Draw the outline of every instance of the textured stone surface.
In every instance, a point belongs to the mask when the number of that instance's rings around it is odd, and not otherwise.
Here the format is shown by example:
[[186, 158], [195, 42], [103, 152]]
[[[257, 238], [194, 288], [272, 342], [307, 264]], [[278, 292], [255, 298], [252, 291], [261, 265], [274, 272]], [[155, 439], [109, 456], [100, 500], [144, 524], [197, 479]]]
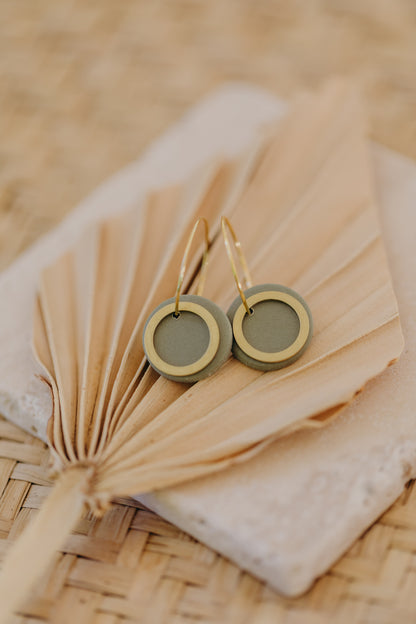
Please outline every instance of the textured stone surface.
[[414, 206], [416, 191], [416, 167], [412, 162], [377, 147], [374, 151], [375, 168], [381, 205], [383, 230], [399, 304], [406, 345], [401, 360], [368, 385], [363, 392], [332, 425], [320, 431], [303, 432], [275, 443], [254, 459], [218, 475], [140, 499], [170, 520], [256, 574], [284, 593], [294, 595], [306, 590], [316, 577], [327, 569], [351, 544], [398, 496], [409, 479], [416, 477], [416, 290], [414, 277], [416, 273], [416, 212]]
[[[416, 295], [414, 283], [416, 260], [414, 249], [416, 222], [414, 199], [416, 192], [416, 168], [412, 162], [377, 147], [374, 152], [384, 231], [405, 333], [406, 349], [399, 363], [375, 380], [333, 425], [319, 432], [303, 433], [276, 443], [253, 460], [219, 475], [149, 496], [142, 499], [161, 514], [287, 594], [296, 594], [306, 589], [399, 494], [408, 479], [416, 474], [416, 400], [414, 386], [416, 342]], [[17, 423], [43, 437], [50, 406], [49, 397], [33, 376], [34, 368], [29, 349], [31, 307], [37, 271], [77, 237], [80, 230], [90, 219], [131, 205], [147, 188], [181, 178], [218, 151], [238, 152], [251, 137], [260, 123], [274, 118], [282, 109], [272, 97], [256, 90], [239, 87], [224, 90], [203, 104], [158, 142], [138, 164], [134, 164], [99, 189], [70, 215], [62, 225], [18, 260], [0, 278], [1, 309], [0, 314], [0, 410]], [[175, 158], [179, 151], [183, 158]]]

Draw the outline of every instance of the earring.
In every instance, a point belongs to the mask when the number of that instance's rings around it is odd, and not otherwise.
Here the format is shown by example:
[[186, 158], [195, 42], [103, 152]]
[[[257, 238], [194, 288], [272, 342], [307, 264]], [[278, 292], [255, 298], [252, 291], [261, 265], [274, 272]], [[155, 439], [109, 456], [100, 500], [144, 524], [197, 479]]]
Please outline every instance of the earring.
[[[158, 373], [171, 380], [190, 383], [200, 380], [214, 373], [229, 357], [232, 344], [232, 332], [230, 323], [224, 312], [213, 302], [201, 296], [204, 286], [208, 262], [209, 238], [208, 221], [201, 217], [195, 223], [186, 246], [181, 265], [175, 296], [161, 303], [149, 316], [144, 327], [143, 338], [144, 351], [150, 364]], [[181, 291], [186, 270], [188, 257], [193, 239], [200, 223], [204, 223], [205, 235], [205, 250], [203, 255], [198, 286], [196, 295], [186, 294], [182, 296]]]
[[[270, 283], [253, 286], [245, 257], [241, 249], [241, 245], [231, 224], [226, 217], [222, 217], [221, 222], [224, 241], [239, 295], [232, 303], [227, 313], [232, 325], [234, 340], [232, 350], [235, 357], [249, 367], [263, 371], [275, 370], [290, 365], [303, 354], [310, 342], [313, 330], [312, 316], [309, 307], [301, 296], [295, 291], [287, 287]], [[227, 229], [230, 233], [244, 274], [244, 291], [239, 278]]]

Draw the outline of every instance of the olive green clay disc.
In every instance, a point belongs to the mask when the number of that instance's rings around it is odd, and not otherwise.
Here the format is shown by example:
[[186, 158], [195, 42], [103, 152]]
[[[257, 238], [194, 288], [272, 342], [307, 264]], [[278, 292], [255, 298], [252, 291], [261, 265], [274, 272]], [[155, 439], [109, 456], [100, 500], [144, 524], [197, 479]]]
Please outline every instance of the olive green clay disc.
[[312, 315], [308, 306], [302, 297], [295, 291], [284, 286], [273, 284], [262, 284], [247, 289], [244, 293], [252, 313], [248, 314], [240, 296], [234, 300], [227, 313], [232, 325], [234, 339], [232, 349], [234, 356], [247, 366], [264, 371], [274, 370], [288, 366], [298, 359], [304, 352], [309, 344], [313, 331]]
[[143, 344], [146, 356], [150, 364], [157, 372], [171, 380], [188, 383], [195, 382], [211, 375], [226, 361], [230, 354], [232, 343], [232, 331], [230, 323], [225, 313], [213, 302], [203, 297], [194, 295], [181, 295], [179, 303], [179, 315], [175, 318], [175, 298], [168, 299], [159, 305], [151, 314], [145, 324], [143, 335]]

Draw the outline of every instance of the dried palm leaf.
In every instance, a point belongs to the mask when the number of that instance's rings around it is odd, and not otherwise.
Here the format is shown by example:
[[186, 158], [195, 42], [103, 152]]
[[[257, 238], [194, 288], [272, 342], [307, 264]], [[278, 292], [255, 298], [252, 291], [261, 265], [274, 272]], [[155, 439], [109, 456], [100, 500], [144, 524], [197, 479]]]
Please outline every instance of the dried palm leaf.
[[[47, 428], [57, 481], [49, 501], [9, 555], [0, 579], [0, 621], [4, 621], [44, 569], [78, 519], [86, 503], [96, 514], [106, 511], [113, 497], [143, 493], [202, 476], [248, 458], [272, 440], [300, 428], [323, 426], [372, 378], [400, 356], [402, 340], [398, 311], [380, 233], [365, 132], [358, 99], [341, 85], [331, 85], [316, 96], [305, 95], [298, 100], [291, 113], [240, 161], [210, 166], [187, 186], [170, 188], [151, 194], [143, 206], [95, 226], [75, 247], [42, 273], [35, 313], [33, 346], [53, 395], [53, 413]], [[204, 215], [217, 235], [221, 213], [229, 216], [238, 229], [255, 281], [282, 283], [295, 289], [307, 299], [314, 317], [315, 335], [307, 352], [290, 367], [267, 373], [248, 368], [232, 358], [215, 374], [191, 386], [160, 378], [146, 363], [141, 340], [144, 322], [155, 305], [173, 295], [182, 252], [196, 218]], [[236, 295], [220, 236], [212, 244], [210, 265], [204, 295], [226, 309]], [[202, 248], [194, 250], [190, 275], [196, 275]], [[192, 291], [191, 278], [185, 286]]]

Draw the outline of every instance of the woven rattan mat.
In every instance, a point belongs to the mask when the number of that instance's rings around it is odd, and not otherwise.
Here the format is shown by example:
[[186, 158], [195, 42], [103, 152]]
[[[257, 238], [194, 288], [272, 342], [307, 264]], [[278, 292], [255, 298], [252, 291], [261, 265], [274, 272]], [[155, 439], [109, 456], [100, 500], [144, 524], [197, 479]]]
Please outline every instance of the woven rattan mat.
[[[374, 138], [412, 157], [416, 157], [416, 5], [414, 0], [208, 0], [122, 0], [1, 1], [0, 10], [0, 267], [6, 266], [24, 247], [62, 218], [75, 203], [111, 173], [138, 156], [143, 148], [198, 98], [225, 80], [248, 80], [264, 86], [282, 96], [289, 96], [300, 87], [311, 87], [333, 72], [351, 76], [362, 86], [368, 102]], [[283, 600], [263, 584], [132, 501], [120, 501], [100, 522], [86, 516], [27, 607], [15, 622], [93, 623], [114, 624], [127, 620], [154, 624], [229, 623], [288, 623], [403, 624], [416, 621], [416, 491], [412, 483], [398, 502], [305, 597], [295, 600]], [[0, 419], [0, 556], [9, 536], [15, 539], [36, 511], [48, 491], [45, 445]]]

